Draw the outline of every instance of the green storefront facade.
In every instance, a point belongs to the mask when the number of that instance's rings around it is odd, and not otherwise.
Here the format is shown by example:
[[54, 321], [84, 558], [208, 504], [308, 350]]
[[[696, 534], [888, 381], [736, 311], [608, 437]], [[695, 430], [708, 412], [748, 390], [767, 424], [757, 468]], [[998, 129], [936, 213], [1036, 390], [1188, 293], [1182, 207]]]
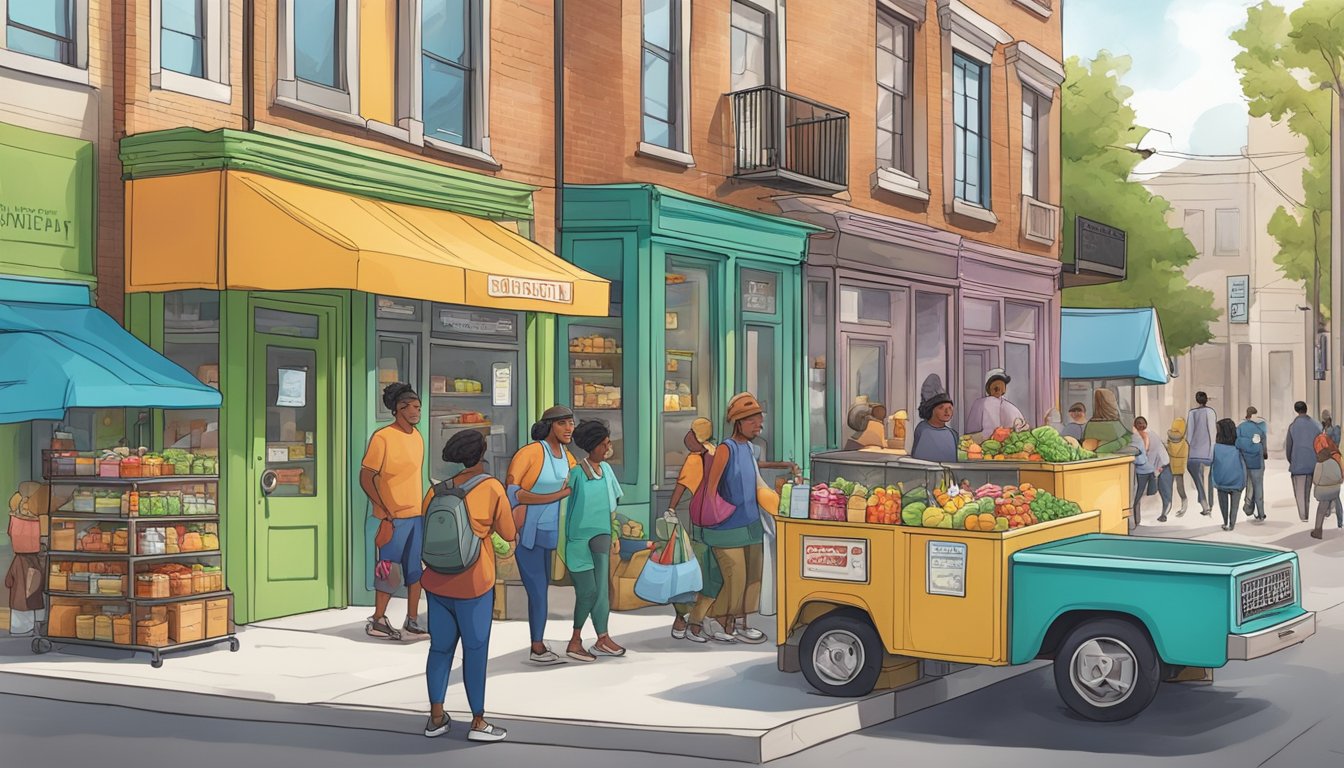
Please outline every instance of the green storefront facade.
[[768, 413], [762, 441], [765, 461], [791, 461], [806, 467], [808, 446], [803, 335], [803, 266], [809, 235], [823, 230], [807, 224], [736, 208], [654, 185], [622, 184], [565, 187], [560, 252], [576, 266], [612, 281], [612, 317], [605, 320], [560, 318], [557, 335], [558, 401], [574, 406], [580, 418], [603, 418], [613, 425], [618, 451], [613, 463], [623, 482], [622, 514], [647, 523], [666, 507], [686, 452], [682, 441], [694, 418], [711, 420], [716, 440], [725, 438], [729, 428], [724, 417], [727, 402], [735, 393], [749, 389], [761, 399]]
[[[235, 620], [240, 623], [324, 608], [372, 603], [374, 522], [358, 480], [359, 463], [372, 432], [392, 421], [378, 400], [384, 382], [409, 379], [425, 400], [426, 480], [444, 478], [438, 457], [445, 435], [462, 422], [489, 431], [492, 465], [517, 449], [534, 415], [553, 402], [557, 319], [551, 313], [453, 305], [422, 299], [323, 286], [320, 277], [306, 290], [227, 286], [143, 289], [128, 278], [127, 325], [140, 339], [204, 378], [216, 376], [224, 399], [219, 414], [157, 414], [154, 432], [166, 441], [217, 443], [221, 462], [222, 537], [230, 588], [236, 593]], [[313, 137], [292, 138], [242, 132], [179, 129], [125, 138], [121, 150], [127, 188], [128, 272], [135, 269], [139, 241], [133, 228], [173, 214], [155, 207], [165, 194], [149, 194], [153, 183], [175, 178], [202, 181], [202, 174], [216, 174], [227, 185], [235, 174], [253, 174], [303, 187], [500, 222], [525, 237], [531, 235], [534, 187]], [[456, 391], [458, 372], [480, 363], [487, 373], [472, 375], [485, 392]], [[278, 470], [286, 484], [273, 495], [260, 491], [263, 474]], [[215, 255], [185, 249], [182, 259], [209, 259]], [[281, 378], [299, 387], [286, 395]]]

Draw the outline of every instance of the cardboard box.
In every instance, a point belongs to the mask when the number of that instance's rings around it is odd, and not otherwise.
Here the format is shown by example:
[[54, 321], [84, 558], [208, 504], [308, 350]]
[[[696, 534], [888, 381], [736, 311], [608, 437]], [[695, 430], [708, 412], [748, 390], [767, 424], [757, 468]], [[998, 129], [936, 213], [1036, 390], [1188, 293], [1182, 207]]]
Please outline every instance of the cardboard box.
[[205, 638], [211, 638], [220, 637], [228, 634], [229, 614], [229, 601], [226, 597], [205, 601]]
[[80, 612], [79, 606], [70, 604], [57, 604], [50, 607], [47, 632], [49, 637], [75, 637], [76, 629], [76, 618]]
[[197, 600], [174, 604], [167, 606], [167, 618], [168, 636], [172, 643], [182, 643], [198, 641], [204, 639], [205, 621], [205, 605], [203, 601]]
[[138, 623], [136, 627], [136, 639], [138, 645], [156, 647], [169, 645], [168, 624], [163, 621], [145, 620]]
[[630, 611], [654, 605], [637, 597], [634, 591], [635, 584], [652, 551], [646, 549], [634, 553], [628, 561], [621, 561], [612, 569], [611, 580], [611, 590], [612, 594], [611, 609], [618, 611]]

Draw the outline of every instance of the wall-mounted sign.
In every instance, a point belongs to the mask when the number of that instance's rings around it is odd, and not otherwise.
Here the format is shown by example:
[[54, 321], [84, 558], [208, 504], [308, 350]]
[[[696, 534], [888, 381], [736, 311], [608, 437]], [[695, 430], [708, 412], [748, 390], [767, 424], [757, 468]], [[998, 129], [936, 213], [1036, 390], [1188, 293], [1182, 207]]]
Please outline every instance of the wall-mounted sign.
[[278, 368], [278, 391], [275, 406], [280, 407], [306, 407], [306, 397], [307, 369]]
[[928, 594], [965, 597], [965, 582], [967, 555], [967, 548], [965, 543], [935, 541], [928, 541], [927, 546], [927, 585], [926, 590]]
[[777, 279], [775, 275], [769, 273], [744, 270], [742, 274], [742, 311], [766, 314], [775, 314], [777, 305]]
[[492, 367], [492, 405], [496, 407], [508, 407], [512, 406], [513, 378], [512, 366], [507, 363], [494, 363]]
[[802, 578], [868, 583], [868, 543], [867, 539], [828, 538], [804, 536], [802, 540]]
[[0, 272], [28, 273], [54, 277], [87, 277], [93, 275], [93, 198], [95, 189], [93, 147], [91, 143], [0, 123]]
[[487, 291], [489, 296], [499, 298], [529, 299], [547, 302], [568, 304], [573, 303], [573, 284], [568, 282], [491, 275], [487, 277]]
[[1126, 276], [1127, 260], [1127, 243], [1125, 231], [1080, 216], [1076, 217], [1074, 273], [1090, 272], [1122, 278]]
[[463, 308], [451, 308], [441, 305], [436, 305], [433, 318], [433, 331], [437, 334], [442, 333], [478, 335], [517, 338], [517, 315], [513, 313]]
[[1232, 324], [1249, 324], [1249, 319], [1250, 288], [1248, 275], [1235, 275], [1227, 277], [1228, 322]]
[[420, 319], [420, 308], [422, 303], [419, 301], [386, 296], [376, 296], [376, 317], [386, 319], [398, 319], [415, 321]]

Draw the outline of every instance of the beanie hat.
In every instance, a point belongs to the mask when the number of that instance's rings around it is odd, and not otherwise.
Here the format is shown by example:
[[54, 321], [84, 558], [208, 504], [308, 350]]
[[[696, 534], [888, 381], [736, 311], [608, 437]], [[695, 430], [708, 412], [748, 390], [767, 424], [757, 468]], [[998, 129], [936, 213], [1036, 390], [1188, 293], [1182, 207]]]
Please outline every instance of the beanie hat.
[[930, 374], [925, 380], [921, 387], [920, 396], [919, 414], [920, 418], [927, 421], [931, 416], [934, 409], [940, 405], [953, 403], [942, 384], [941, 379], [937, 374]]

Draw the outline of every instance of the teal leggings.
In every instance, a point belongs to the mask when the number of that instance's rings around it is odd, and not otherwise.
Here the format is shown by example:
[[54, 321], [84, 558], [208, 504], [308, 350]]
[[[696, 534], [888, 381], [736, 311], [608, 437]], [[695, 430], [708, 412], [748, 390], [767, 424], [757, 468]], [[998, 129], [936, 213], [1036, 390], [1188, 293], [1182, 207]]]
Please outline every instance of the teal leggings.
[[576, 593], [574, 629], [581, 630], [590, 617], [594, 628], [599, 635], [607, 634], [610, 610], [609, 587], [609, 571], [611, 538], [609, 534], [594, 536], [588, 543], [594, 565], [593, 569], [581, 572], [570, 572]]

